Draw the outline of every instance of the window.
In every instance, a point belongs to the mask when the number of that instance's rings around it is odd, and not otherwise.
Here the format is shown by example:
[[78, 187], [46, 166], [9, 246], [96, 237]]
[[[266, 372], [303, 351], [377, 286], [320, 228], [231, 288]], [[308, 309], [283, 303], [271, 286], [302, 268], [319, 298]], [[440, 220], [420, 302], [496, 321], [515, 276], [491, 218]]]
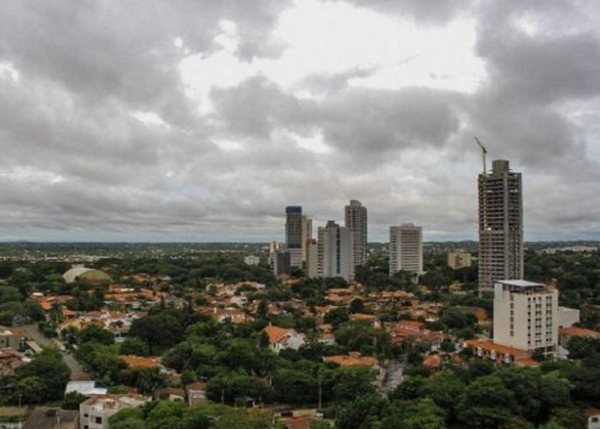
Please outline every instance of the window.
[[98, 424], [102, 424], [102, 417], [95, 417], [95, 423]]

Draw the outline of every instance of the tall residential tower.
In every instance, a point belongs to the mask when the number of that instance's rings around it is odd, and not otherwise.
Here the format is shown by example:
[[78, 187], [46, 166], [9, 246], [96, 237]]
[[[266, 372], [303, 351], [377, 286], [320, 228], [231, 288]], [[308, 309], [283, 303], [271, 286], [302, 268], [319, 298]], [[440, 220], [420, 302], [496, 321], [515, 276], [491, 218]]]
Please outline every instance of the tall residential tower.
[[492, 171], [488, 174], [485, 170], [478, 178], [479, 210], [479, 289], [480, 293], [493, 291], [494, 283], [500, 280], [516, 280], [523, 279], [523, 227], [522, 186], [521, 173], [512, 172], [509, 168], [509, 162], [505, 160], [494, 160], [492, 164]]
[[356, 200], [351, 200], [349, 205], [345, 206], [345, 225], [353, 236], [354, 258], [354, 266], [364, 265], [366, 261], [367, 251], [367, 211], [366, 207], [362, 206], [361, 202]]
[[352, 281], [354, 277], [353, 237], [348, 229], [340, 226], [330, 219], [325, 227], [318, 227], [318, 276], [324, 278], [337, 277], [341, 277], [348, 281]]
[[301, 206], [286, 206], [285, 240], [286, 250], [290, 252], [290, 261], [291, 267], [302, 268], [303, 250], [303, 224], [304, 224]]
[[398, 226], [390, 226], [390, 260], [389, 262], [390, 276], [399, 271], [405, 271], [420, 274], [423, 272], [423, 256], [422, 233], [422, 228], [409, 223]]

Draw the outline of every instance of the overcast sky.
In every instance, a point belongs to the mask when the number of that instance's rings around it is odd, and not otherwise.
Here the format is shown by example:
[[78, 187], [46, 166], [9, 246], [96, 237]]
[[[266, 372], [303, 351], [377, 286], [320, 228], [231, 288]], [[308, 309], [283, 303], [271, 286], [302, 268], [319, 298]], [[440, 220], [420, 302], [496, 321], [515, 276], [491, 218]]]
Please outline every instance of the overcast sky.
[[523, 172], [525, 239], [600, 239], [600, 2], [592, 0], [503, 1], [435, 0], [226, 0], [77, 0], [6, 0], [0, 12], [0, 240], [239, 241], [283, 240], [284, 206], [300, 204], [314, 219], [315, 229], [329, 218], [343, 222], [343, 209], [350, 199], [359, 199], [369, 210], [369, 240], [386, 241], [389, 225], [412, 221], [423, 226], [426, 240], [476, 239], [476, 177], [483, 167], [474, 134], [488, 147], [490, 159], [509, 159], [513, 170]]

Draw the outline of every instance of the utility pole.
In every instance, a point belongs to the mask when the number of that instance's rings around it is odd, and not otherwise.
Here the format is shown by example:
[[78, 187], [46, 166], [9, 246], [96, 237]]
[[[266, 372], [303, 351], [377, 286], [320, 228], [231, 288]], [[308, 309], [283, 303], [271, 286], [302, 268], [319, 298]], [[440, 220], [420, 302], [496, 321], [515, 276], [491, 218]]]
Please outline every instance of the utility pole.
[[319, 374], [318, 383], [318, 410], [319, 412], [322, 408], [322, 380], [320, 375]]

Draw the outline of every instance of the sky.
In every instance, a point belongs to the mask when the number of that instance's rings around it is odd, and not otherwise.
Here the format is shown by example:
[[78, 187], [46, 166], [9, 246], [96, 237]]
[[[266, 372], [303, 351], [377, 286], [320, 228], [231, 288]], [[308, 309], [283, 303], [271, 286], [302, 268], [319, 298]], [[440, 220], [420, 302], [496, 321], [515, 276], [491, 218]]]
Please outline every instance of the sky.
[[266, 241], [283, 239], [285, 205], [301, 205], [316, 229], [330, 219], [343, 222], [344, 207], [350, 199], [358, 199], [368, 208], [370, 241], [387, 241], [389, 226], [411, 221], [423, 226], [425, 240], [477, 239], [477, 176], [482, 170], [481, 154], [473, 138], [477, 135], [489, 151], [488, 159], [509, 159], [513, 170], [523, 173], [525, 240], [600, 239], [600, 2], [589, 0], [447, 0], [224, 0], [7, 0], [0, 11], [0, 241]]

